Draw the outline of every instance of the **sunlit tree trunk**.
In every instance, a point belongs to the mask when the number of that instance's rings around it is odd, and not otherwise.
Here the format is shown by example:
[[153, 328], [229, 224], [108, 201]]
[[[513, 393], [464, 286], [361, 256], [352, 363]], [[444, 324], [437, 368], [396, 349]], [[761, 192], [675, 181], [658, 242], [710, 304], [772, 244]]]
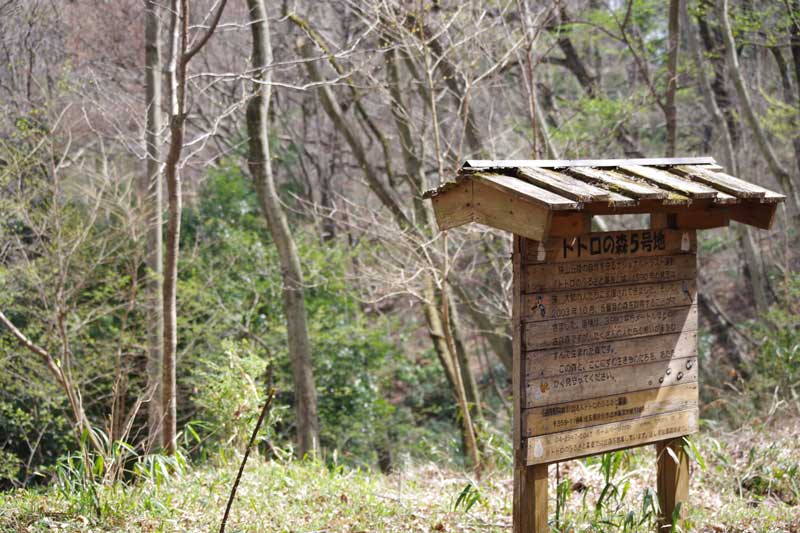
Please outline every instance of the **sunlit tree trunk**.
[[170, 7], [171, 16], [169, 61], [167, 67], [167, 75], [170, 94], [170, 143], [164, 166], [164, 176], [167, 188], [167, 208], [168, 212], [164, 262], [163, 301], [163, 313], [164, 333], [162, 371], [162, 405], [163, 411], [162, 444], [167, 454], [174, 454], [177, 447], [176, 362], [177, 340], [177, 320], [176, 299], [180, 234], [180, 221], [182, 206], [180, 164], [185, 132], [186, 112], [187, 70], [189, 62], [206, 44], [216, 29], [227, 1], [221, 0], [218, 4], [209, 26], [190, 48], [188, 44], [189, 16], [189, 0], [172, 0]]
[[147, 315], [151, 318], [147, 322], [148, 334], [147, 357], [147, 384], [150, 398], [147, 412], [149, 445], [160, 443], [160, 431], [162, 414], [161, 405], [161, 366], [164, 333], [163, 312], [162, 225], [163, 198], [160, 168], [160, 132], [162, 127], [161, 96], [162, 65], [161, 60], [161, 26], [158, 4], [155, 0], [145, 0], [145, 62], [146, 104], [147, 108], [145, 134], [146, 156], [146, 170], [140, 185], [140, 196], [147, 227], [147, 240], [146, 263], [148, 274], [146, 290]]
[[293, 377], [298, 448], [299, 456], [316, 455], [319, 444], [319, 429], [316, 393], [304, 296], [303, 277], [299, 256], [284, 213], [273, 177], [268, 139], [268, 126], [271, 91], [271, 73], [272, 53], [269, 28], [264, 0], [247, 0], [252, 38], [252, 52], [251, 59], [255, 80], [253, 84], [254, 95], [248, 103], [246, 120], [249, 143], [248, 167], [256, 188], [260, 205], [278, 252], [283, 280], [283, 295], [287, 326], [288, 345]]

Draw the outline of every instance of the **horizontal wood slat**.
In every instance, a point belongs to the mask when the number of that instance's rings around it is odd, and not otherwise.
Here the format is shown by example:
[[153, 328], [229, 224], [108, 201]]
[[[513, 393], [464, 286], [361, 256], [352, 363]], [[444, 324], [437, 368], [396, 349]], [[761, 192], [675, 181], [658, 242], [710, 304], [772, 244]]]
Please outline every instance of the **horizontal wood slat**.
[[522, 320], [528, 322], [542, 322], [556, 319], [573, 318], [618, 312], [630, 312], [686, 305], [696, 302], [696, 284], [694, 280], [682, 280], [682, 281], [598, 287], [573, 291], [565, 291], [524, 294], [522, 304]]
[[698, 382], [657, 388], [563, 403], [555, 405], [524, 409], [523, 414], [523, 436], [535, 436], [596, 426], [602, 424], [617, 422], [643, 417], [695, 408], [698, 404]]
[[527, 445], [527, 465], [542, 464], [606, 452], [623, 448], [628, 448], [678, 437], [693, 433], [698, 430], [698, 410], [694, 408], [661, 415], [656, 415], [623, 422], [618, 422], [582, 429], [528, 438]]
[[696, 352], [697, 330], [693, 328], [678, 333], [626, 339], [576, 346], [566, 346], [553, 349], [529, 351], [525, 353], [526, 379], [536, 379], [617, 368], [630, 365], [657, 362], [668, 362], [672, 360], [694, 356]]
[[[667, 229], [651, 229], [611, 232], [597, 232], [568, 237], [549, 239], [541, 245], [530, 246], [527, 255], [523, 259], [525, 263], [538, 262], [562, 263], [561, 262], [670, 255], [685, 253], [694, 253], [696, 249], [696, 232]], [[540, 254], [543, 249], [544, 255]]]
[[523, 334], [524, 350], [534, 350], [573, 345], [589, 344], [620, 339], [664, 334], [697, 329], [697, 305], [633, 312], [613, 313], [582, 318], [561, 319], [543, 322], [532, 322], [524, 323]]
[[626, 393], [679, 384], [696, 382], [698, 374], [696, 356], [686, 358], [630, 365], [581, 373], [569, 374], [529, 380], [526, 384], [526, 408], [539, 407], [573, 401]]
[[648, 257], [638, 257], [592, 261], [583, 261], [568, 263], [549, 263], [529, 265], [524, 269], [523, 292], [534, 293], [558, 290], [573, 290], [596, 287], [641, 283], [667, 282], [694, 279], [696, 275], [696, 258], [694, 254]]

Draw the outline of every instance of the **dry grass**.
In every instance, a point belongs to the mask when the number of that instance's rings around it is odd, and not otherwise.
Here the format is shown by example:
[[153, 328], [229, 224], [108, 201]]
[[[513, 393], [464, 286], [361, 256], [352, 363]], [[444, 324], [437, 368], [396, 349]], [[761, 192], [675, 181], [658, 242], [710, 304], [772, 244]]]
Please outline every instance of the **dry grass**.
[[[510, 531], [511, 480], [507, 471], [492, 472], [476, 483], [476, 501], [469, 511], [454, 508], [455, 500], [471, 479], [464, 473], [419, 463], [389, 476], [316, 464], [264, 462], [252, 460], [243, 477], [227, 531], [333, 532], [410, 531]], [[772, 422], [769, 427], [744, 428], [732, 433], [706, 429], [696, 440], [707, 465], [705, 471], [694, 465], [687, 530], [710, 532], [800, 532], [800, 420]], [[0, 528], [4, 531], [216, 531], [237, 466], [233, 460], [199, 467], [159, 484], [148, 480], [124, 487], [102, 487], [97, 494], [106, 509], [101, 519], [74, 494], [63, 494], [54, 487], [39, 491], [18, 491], [0, 495]], [[646, 488], [656, 486], [652, 446], [620, 454], [620, 467], [611, 482], [624, 496], [609, 499], [598, 511], [596, 501], [605, 484], [599, 459], [562, 463], [558, 473], [567, 480], [572, 489], [554, 531], [621, 531], [624, 518], [631, 515], [635, 522], [643, 517], [642, 504]], [[555, 519], [556, 471], [551, 467], [551, 519]], [[652, 531], [652, 521], [646, 520], [628, 531]]]

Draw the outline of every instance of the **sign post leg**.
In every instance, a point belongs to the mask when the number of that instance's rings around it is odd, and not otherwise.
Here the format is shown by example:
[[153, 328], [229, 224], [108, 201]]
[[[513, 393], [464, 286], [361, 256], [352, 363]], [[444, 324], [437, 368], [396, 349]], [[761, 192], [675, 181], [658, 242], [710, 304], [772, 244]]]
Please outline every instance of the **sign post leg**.
[[548, 525], [548, 470], [547, 465], [536, 465], [534, 466], [522, 466], [515, 468], [514, 477], [513, 524], [513, 533], [545, 533], [549, 532]]
[[[679, 526], [686, 515], [686, 506], [688, 501], [689, 479], [689, 463], [688, 456], [684, 450], [681, 439], [674, 439], [656, 443], [657, 459], [657, 486], [658, 496], [661, 512], [658, 523], [659, 531], [669, 532], [675, 515]], [[676, 515], [676, 508], [680, 503], [680, 509]]]

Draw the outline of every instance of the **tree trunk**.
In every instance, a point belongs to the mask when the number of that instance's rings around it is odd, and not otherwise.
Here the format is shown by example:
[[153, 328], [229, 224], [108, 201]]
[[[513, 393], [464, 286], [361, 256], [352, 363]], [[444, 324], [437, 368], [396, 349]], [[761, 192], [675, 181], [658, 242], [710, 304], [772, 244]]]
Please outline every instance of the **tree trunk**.
[[[783, 56], [782, 49], [776, 45], [770, 48], [776, 63], [780, 75], [784, 96], [784, 100], [788, 106], [796, 106], [800, 112], [800, 87], [798, 87], [797, 96], [793, 90], [789, 68]], [[800, 169], [800, 135], [795, 134], [792, 141], [796, 164]], [[798, 36], [793, 34], [791, 38], [792, 45], [793, 59], [795, 62], [796, 74], [800, 76], [800, 55], [794, 55], [795, 49], [800, 43], [793, 43]], [[800, 126], [800, 122], [795, 114], [793, 121], [793, 125], [796, 132]], [[796, 32], [797, 28], [796, 24], [800, 24], [798, 20], [792, 27], [792, 32]], [[800, 85], [800, 77], [798, 77], [798, 85]]]
[[256, 188], [261, 208], [278, 251], [283, 279], [283, 295], [287, 326], [288, 347], [291, 360], [294, 386], [297, 427], [298, 452], [300, 456], [316, 455], [319, 447], [317, 402], [304, 297], [303, 276], [298, 253], [287, 222], [273, 178], [268, 141], [268, 120], [271, 92], [271, 73], [272, 53], [267, 15], [264, 0], [247, 0], [252, 38], [252, 64], [256, 80], [253, 84], [254, 95], [247, 104], [247, 129], [249, 141], [248, 167]]
[[796, 215], [800, 206], [800, 197], [791, 177], [779, 160], [761, 125], [757, 116], [742, 74], [737, 55], [734, 40], [727, 13], [728, 9], [727, 0], [720, 0], [719, 7], [719, 14], [723, 39], [728, 60], [728, 69], [739, 98], [743, 114], [748, 125], [751, 129], [759, 149], [770, 169], [777, 179], [787, 196], [787, 203]]
[[176, 373], [177, 325], [176, 296], [180, 239], [180, 220], [182, 208], [181, 178], [179, 169], [185, 132], [187, 79], [188, 62], [205, 46], [216, 29], [228, 0], [220, 0], [209, 26], [190, 48], [188, 44], [189, 36], [189, 0], [172, 0], [170, 8], [171, 13], [169, 62], [167, 66], [170, 108], [170, 143], [164, 166], [164, 175], [167, 187], [167, 206], [168, 212], [164, 267], [163, 296], [163, 312], [164, 334], [162, 368], [162, 405], [163, 411], [162, 444], [167, 454], [174, 454], [177, 448]]
[[471, 412], [475, 421], [481, 421], [483, 417], [480, 394], [474, 374], [470, 368], [468, 352], [464, 343], [462, 323], [458, 309], [450, 290], [446, 292], [448, 300], [448, 311], [450, 323], [450, 328], [456, 353], [467, 400], [471, 407]]
[[188, 15], [184, 10], [187, 0], [173, 0], [171, 4], [170, 49], [170, 57], [167, 69], [170, 91], [170, 144], [164, 170], [167, 189], [167, 206], [168, 212], [163, 289], [163, 328], [164, 334], [161, 387], [162, 393], [163, 423], [162, 428], [162, 446], [167, 454], [174, 454], [177, 446], [176, 383], [177, 316], [176, 307], [177, 267], [179, 253], [180, 219], [182, 205], [180, 176], [178, 168], [182, 151], [184, 131], [184, 121], [183, 110], [185, 91], [185, 64], [183, 60], [187, 38], [188, 22]]
[[146, 264], [148, 272], [145, 290], [147, 314], [151, 319], [147, 321], [148, 335], [147, 358], [147, 385], [149, 396], [147, 416], [148, 422], [148, 447], [161, 441], [161, 367], [164, 332], [163, 313], [162, 226], [163, 196], [160, 169], [160, 133], [162, 126], [161, 99], [161, 25], [158, 4], [155, 0], [146, 0], [145, 11], [146, 103], [147, 107], [145, 135], [146, 155], [146, 171], [140, 186], [140, 194], [147, 232]]
[[680, 0], [670, 0], [668, 26], [668, 40], [669, 44], [668, 57], [668, 75], [665, 110], [666, 114], [667, 140], [666, 157], [675, 157], [677, 130], [677, 112], [675, 100], [677, 88], [677, 69], [679, 46], [679, 28]]
[[[703, 56], [697, 36], [692, 25], [684, 2], [681, 11], [682, 21], [686, 29], [687, 40], [698, 74], [700, 89], [706, 107], [715, 125], [715, 129], [719, 132], [723, 150], [723, 164], [731, 174], [738, 174], [738, 167], [735, 155], [733, 138], [725, 117], [718, 105], [710, 82], [706, 74]], [[768, 305], [768, 281], [759, 251], [755, 245], [751, 229], [745, 225], [737, 224], [735, 229], [739, 241], [743, 248], [747, 274], [750, 278], [754, 299], [759, 311], [764, 311]]]
[[[800, 16], [796, 16], [800, 11], [800, 1], [795, 0], [791, 3], [792, 7], [792, 11], [795, 15], [792, 19], [792, 24], [790, 30], [790, 46], [796, 82], [795, 101], [796, 111], [800, 114]], [[795, 138], [795, 153], [798, 170], [800, 170], [800, 147], [798, 147], [800, 139]]]

